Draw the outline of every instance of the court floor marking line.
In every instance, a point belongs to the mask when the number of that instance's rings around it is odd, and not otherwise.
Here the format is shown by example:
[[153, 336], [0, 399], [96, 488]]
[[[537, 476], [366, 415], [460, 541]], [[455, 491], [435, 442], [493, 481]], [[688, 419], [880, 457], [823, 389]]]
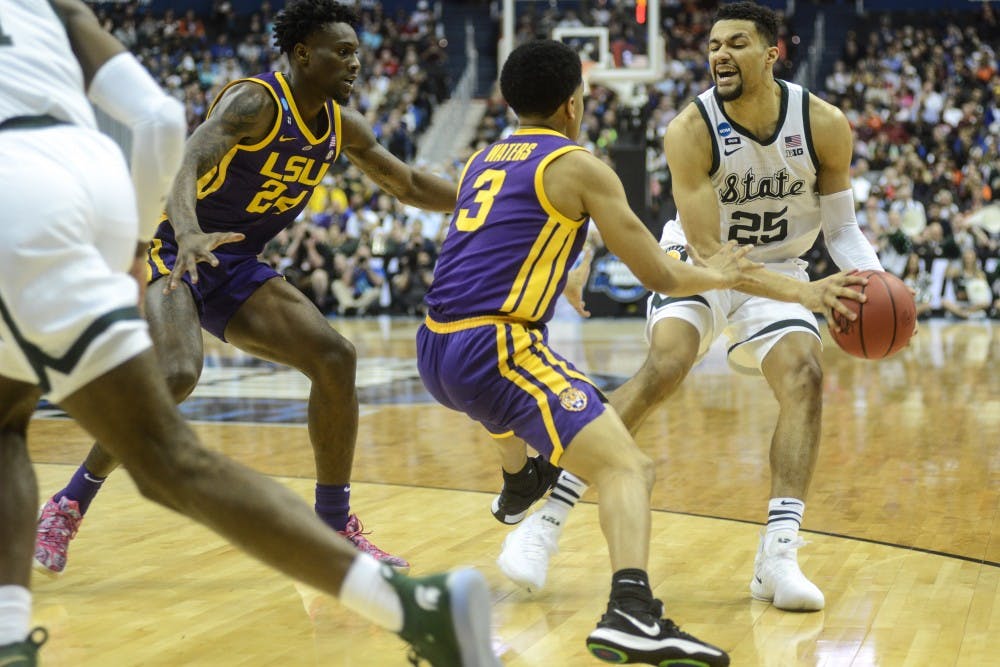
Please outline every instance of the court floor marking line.
[[[1000, 568], [1000, 562], [921, 547], [905, 545], [828, 531], [801, 529], [801, 533], [820, 535], [841, 539], [860, 542], [969, 562], [986, 566]], [[483, 491], [446, 487], [428, 486], [416, 484], [404, 484], [389, 482], [372, 481], [363, 479], [352, 479], [352, 484], [365, 484], [437, 491], [447, 491], [495, 496], [497, 492]], [[667, 514], [722, 521], [734, 522], [763, 527], [763, 523], [750, 520], [689, 512], [652, 508], [652, 513]], [[281, 475], [265, 475], [273, 479], [280, 480], [313, 481], [313, 477]], [[36, 460], [35, 464], [70, 467], [78, 467], [72, 464]], [[597, 505], [591, 501], [581, 501], [577, 504]]]

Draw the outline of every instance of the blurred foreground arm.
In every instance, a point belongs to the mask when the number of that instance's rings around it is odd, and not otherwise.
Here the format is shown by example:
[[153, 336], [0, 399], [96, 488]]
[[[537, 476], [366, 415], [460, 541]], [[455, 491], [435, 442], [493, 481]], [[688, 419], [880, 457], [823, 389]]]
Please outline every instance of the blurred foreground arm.
[[164, 92], [147, 72], [119, 41], [102, 28], [91, 10], [80, 0], [53, 0], [53, 5], [65, 26], [75, 54], [81, 65], [91, 101], [113, 118], [129, 127], [132, 133], [131, 172], [136, 192], [139, 224], [139, 238], [145, 240], [151, 239], [162, 213], [166, 197], [180, 164], [186, 130], [186, 122], [183, 106]]

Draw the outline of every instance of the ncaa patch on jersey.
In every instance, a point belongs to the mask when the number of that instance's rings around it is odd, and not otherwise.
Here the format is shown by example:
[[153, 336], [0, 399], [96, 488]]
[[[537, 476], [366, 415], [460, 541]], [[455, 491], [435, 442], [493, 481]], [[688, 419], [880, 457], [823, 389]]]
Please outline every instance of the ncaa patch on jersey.
[[560, 392], [559, 397], [561, 406], [565, 409], [572, 412], [579, 412], [583, 410], [587, 407], [588, 401], [587, 395], [580, 390], [574, 387], [570, 387]]
[[732, 133], [733, 129], [731, 125], [727, 122], [723, 121], [717, 125], [717, 131], [720, 137], [726, 137]]

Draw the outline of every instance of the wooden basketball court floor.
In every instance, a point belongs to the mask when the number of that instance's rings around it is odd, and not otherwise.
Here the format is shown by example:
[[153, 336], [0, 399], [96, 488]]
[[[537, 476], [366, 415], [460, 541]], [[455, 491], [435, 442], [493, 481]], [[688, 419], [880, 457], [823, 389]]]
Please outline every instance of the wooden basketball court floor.
[[[925, 322], [910, 349], [880, 362], [853, 360], [826, 338], [824, 441], [806, 512], [801, 566], [826, 593], [827, 609], [817, 613], [785, 613], [750, 598], [747, 587], [768, 493], [767, 450], [777, 410], [764, 381], [730, 373], [718, 346], [638, 435], [639, 444], [657, 460], [650, 576], [670, 615], [686, 630], [728, 649], [735, 667], [1000, 665], [1000, 328], [994, 323]], [[35, 576], [35, 619], [52, 633], [41, 655], [49, 666], [389, 666], [406, 664], [404, 643], [351, 615], [332, 600], [260, 565], [198, 525], [142, 500], [124, 472], [110, 477], [72, 546], [68, 570], [58, 581]], [[493, 590], [495, 643], [504, 665], [525, 667], [595, 665], [583, 641], [604, 609], [611, 571], [591, 491], [570, 517], [545, 590], [532, 596], [507, 581], [493, 563], [507, 529], [488, 514], [500, 477], [491, 439], [466, 418], [430, 402], [415, 372], [413, 320], [335, 320], [334, 324], [357, 345], [362, 412], [352, 502], [378, 545], [411, 559], [414, 574], [470, 565], [481, 569]], [[224, 345], [209, 343], [203, 383], [183, 407], [207, 445], [275, 477], [311, 502], [314, 470], [304, 422], [305, 380], [294, 371], [256, 362]], [[551, 344], [611, 389], [637, 369], [645, 355], [641, 320], [554, 321]], [[62, 486], [90, 447], [89, 437], [54, 409], [41, 409], [31, 427], [32, 451], [44, 495]]]

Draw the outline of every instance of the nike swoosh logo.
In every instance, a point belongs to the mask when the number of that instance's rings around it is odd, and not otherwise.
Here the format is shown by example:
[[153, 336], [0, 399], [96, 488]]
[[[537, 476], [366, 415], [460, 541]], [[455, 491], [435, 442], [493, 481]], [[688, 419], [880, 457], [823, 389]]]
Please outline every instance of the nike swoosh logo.
[[742, 149], [742, 146], [731, 150], [725, 150], [724, 153], [725, 156], [729, 156], [738, 151]]
[[758, 583], [761, 584], [763, 583], [762, 580], [759, 576], [755, 575], [755, 578]]
[[645, 634], [650, 637], [658, 637], [660, 629], [658, 624], [647, 624], [640, 621], [631, 615], [624, 612], [618, 609], [614, 609], [613, 611], [628, 621], [634, 626]]
[[285, 142], [295, 140], [294, 136], [291, 137], [282, 135], [280, 136], [279, 137], [279, 142]]
[[418, 585], [415, 590], [414, 595], [415, 601], [418, 606], [426, 611], [437, 611], [439, 607], [439, 603], [441, 595], [441, 589], [423, 585]]
[[779, 503], [783, 506], [793, 505], [798, 506], [803, 504], [797, 501], [784, 501], [784, 500]]

